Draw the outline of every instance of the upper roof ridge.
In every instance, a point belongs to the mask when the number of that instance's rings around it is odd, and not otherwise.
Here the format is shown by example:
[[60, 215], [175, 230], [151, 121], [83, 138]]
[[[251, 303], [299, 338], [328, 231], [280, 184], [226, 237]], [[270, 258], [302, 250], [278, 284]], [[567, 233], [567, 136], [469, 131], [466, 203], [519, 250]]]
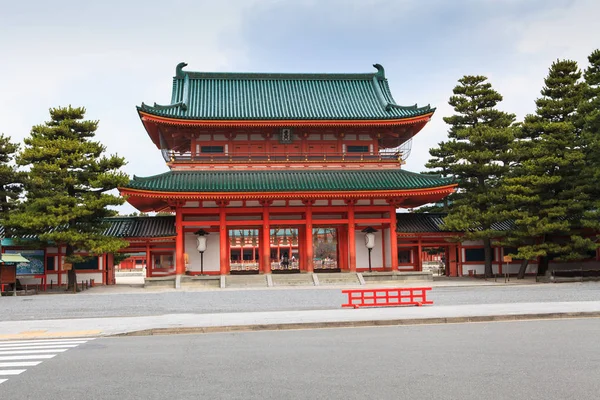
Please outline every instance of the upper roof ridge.
[[384, 68], [379, 64], [372, 65], [377, 69], [377, 72], [369, 73], [308, 73], [254, 72], [216, 72], [186, 71], [182, 70], [189, 64], [181, 61], [176, 67], [175, 79], [183, 79], [187, 77], [191, 79], [216, 79], [239, 80], [369, 80], [374, 78], [380, 80], [385, 78]]

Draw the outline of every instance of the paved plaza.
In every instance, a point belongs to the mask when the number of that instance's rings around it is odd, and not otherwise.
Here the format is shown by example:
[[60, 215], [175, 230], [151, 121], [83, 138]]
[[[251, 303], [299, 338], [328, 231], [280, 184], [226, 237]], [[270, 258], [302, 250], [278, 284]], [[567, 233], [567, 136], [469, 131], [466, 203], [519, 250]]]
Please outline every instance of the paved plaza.
[[340, 288], [184, 291], [164, 290], [149, 292], [140, 288], [101, 287], [77, 294], [60, 294], [1, 298], [4, 312], [0, 316], [0, 339], [94, 336], [103, 336], [141, 332], [145, 334], [164, 333], [209, 332], [235, 330], [310, 328], [429, 323], [490, 321], [510, 319], [600, 317], [600, 284], [595, 282], [559, 284], [516, 284], [506, 285], [482, 281], [469, 285], [450, 286], [449, 281], [433, 282], [430, 298], [434, 300], [434, 305], [421, 307], [394, 307], [355, 309], [342, 309], [341, 305], [345, 300]]

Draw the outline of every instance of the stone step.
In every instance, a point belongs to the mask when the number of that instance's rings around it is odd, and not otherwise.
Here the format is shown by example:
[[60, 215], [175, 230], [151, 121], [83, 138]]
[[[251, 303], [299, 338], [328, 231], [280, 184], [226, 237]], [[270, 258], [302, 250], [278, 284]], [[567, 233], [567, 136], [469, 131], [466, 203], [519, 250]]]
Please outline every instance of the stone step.
[[272, 274], [272, 280], [274, 286], [314, 286], [312, 274], [302, 273], [298, 273], [296, 274]]
[[267, 280], [266, 275], [229, 275], [225, 276], [225, 287], [267, 287]]
[[356, 273], [341, 273], [317, 273], [318, 280], [321, 286], [326, 285], [360, 285], [359, 279]]
[[367, 284], [378, 283], [390, 283], [388, 282], [398, 283], [410, 281], [410, 282], [417, 281], [425, 281], [423, 282], [433, 281], [433, 274], [429, 271], [421, 271], [399, 272], [395, 272], [388, 271], [384, 272], [363, 272], [362, 274], [363, 278]]
[[175, 286], [175, 278], [172, 276], [167, 276], [165, 277], [161, 277], [145, 278], [144, 287], [159, 287], [174, 288]]
[[220, 276], [181, 276], [181, 287], [209, 287], [220, 288]]

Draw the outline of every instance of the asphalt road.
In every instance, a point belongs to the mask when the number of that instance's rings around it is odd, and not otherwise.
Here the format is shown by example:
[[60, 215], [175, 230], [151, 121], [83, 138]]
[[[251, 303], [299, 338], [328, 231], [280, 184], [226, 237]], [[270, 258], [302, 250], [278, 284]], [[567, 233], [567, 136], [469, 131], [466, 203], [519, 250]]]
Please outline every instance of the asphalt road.
[[[340, 289], [303, 288], [299, 289], [286, 288], [275, 290], [225, 290], [185, 292], [147, 292], [142, 289], [135, 293], [92, 294], [92, 291], [78, 294], [59, 294], [0, 298], [0, 321], [36, 320], [41, 319], [146, 316], [179, 313], [206, 313], [334, 309], [339, 308], [345, 299]], [[600, 282], [587, 282], [582, 283], [548, 284], [506, 286], [447, 287], [434, 287], [430, 296], [437, 305], [490, 304], [541, 302], [600, 301]]]
[[66, 351], [0, 383], [0, 397], [8, 399], [24, 398], [97, 399], [322, 399], [558, 399], [597, 399], [600, 392], [600, 346], [597, 337], [600, 327], [600, 319], [519, 322], [313, 330], [256, 332], [217, 334], [108, 338], [97, 339]]

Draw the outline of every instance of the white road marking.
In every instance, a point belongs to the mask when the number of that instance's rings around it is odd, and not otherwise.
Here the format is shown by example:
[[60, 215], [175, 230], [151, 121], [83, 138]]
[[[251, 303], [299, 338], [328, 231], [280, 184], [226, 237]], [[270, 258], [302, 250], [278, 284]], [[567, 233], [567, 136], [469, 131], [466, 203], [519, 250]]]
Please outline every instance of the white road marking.
[[55, 354], [41, 354], [39, 355], [27, 355], [5, 356], [0, 356], [0, 361], [25, 360], [31, 360], [48, 359], [52, 358], [56, 356]]
[[[3, 369], [1, 368], [32, 367], [41, 364], [43, 360], [50, 359], [61, 353], [95, 339], [72, 338], [74, 339], [23, 340], [13, 341], [0, 341], [0, 376], [16, 376], [26, 371], [26, 369]], [[8, 379], [0, 379], [0, 384], [5, 383]], [[40, 354], [42, 353], [54, 353], [52, 354]], [[33, 360], [31, 361], [23, 361], [25, 360]]]
[[23, 345], [33, 346], [54, 345], [52, 346], [69, 345], [73, 345], [75, 346], [79, 344], [83, 344], [87, 342], [85, 341], [78, 341], [64, 342], [60, 341], [62, 342], [44, 343], [13, 343], [7, 344], [9, 343], [0, 344], [0, 348], [18, 346], [25, 346]]
[[35, 366], [41, 363], [43, 361], [23, 361], [19, 362], [0, 362], [0, 368], [16, 367], [20, 367]]
[[0, 348], [0, 351], [11, 350], [28, 350], [47, 349], [51, 349], [72, 348], [79, 346], [77, 345], [56, 345], [58, 346], [50, 345], [39, 345], [31, 346], [19, 345], [21, 346], [10, 347]]
[[90, 341], [96, 338], [65, 338], [63, 339], [43, 339], [21, 340], [16, 340], [0, 341], [0, 345], [5, 344], [13, 345], [14, 344], [29, 344], [46, 343], [51, 344], [49, 343], [64, 342], [78, 342], [80, 341], [85, 342]]
[[48, 353], [64, 352], [70, 349], [41, 349], [39, 350], [27, 350], [5, 351], [0, 351], [0, 355], [25, 354]]
[[16, 370], [0, 370], [0, 376], [3, 375], [18, 375], [26, 371], [26, 369], [18, 369]]

